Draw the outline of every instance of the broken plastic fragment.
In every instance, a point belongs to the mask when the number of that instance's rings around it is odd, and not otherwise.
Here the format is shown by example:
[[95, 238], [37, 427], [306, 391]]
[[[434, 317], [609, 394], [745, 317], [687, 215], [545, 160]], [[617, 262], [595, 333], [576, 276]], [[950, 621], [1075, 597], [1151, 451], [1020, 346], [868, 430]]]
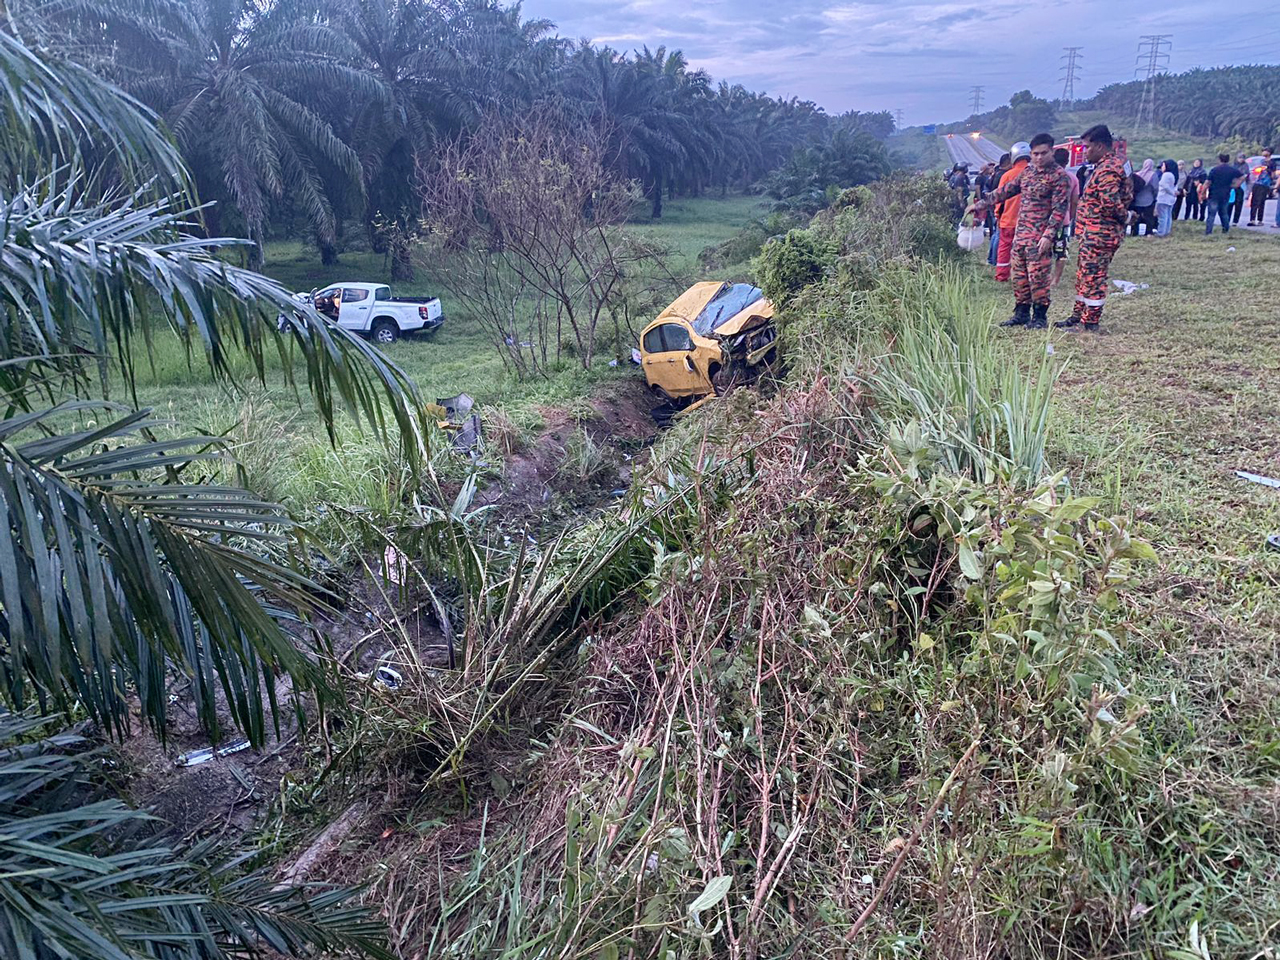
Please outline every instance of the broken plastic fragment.
[[1272, 478], [1240, 470], [1236, 470], [1234, 474], [1238, 477], [1256, 483], [1279, 489], [1280, 489], [1280, 479]]
[[1127, 295], [1140, 290], [1149, 289], [1149, 284], [1145, 283], [1137, 283], [1113, 278], [1113, 282], [1120, 291], [1120, 295]]
[[395, 545], [388, 545], [384, 551], [384, 568], [388, 580], [397, 585], [404, 585], [408, 578], [408, 559]]
[[374, 674], [374, 678], [390, 690], [395, 690], [402, 684], [402, 675], [393, 668], [384, 665], [378, 667]]
[[220, 748], [209, 747], [183, 754], [176, 759], [176, 765], [186, 767], [202, 764], [216, 757], [222, 757], [245, 750], [249, 747], [249, 742], [245, 740], [239, 740]]

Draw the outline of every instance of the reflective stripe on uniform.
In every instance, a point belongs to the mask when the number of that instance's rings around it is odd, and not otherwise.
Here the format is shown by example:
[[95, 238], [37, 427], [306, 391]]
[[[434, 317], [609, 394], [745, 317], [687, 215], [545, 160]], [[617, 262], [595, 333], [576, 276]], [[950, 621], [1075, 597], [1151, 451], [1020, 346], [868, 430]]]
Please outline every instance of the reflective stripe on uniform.
[[1093, 299], [1087, 298], [1081, 295], [1077, 295], [1075, 300], [1088, 306], [1093, 306], [1100, 307], [1105, 305], [1105, 296], [1100, 299]]

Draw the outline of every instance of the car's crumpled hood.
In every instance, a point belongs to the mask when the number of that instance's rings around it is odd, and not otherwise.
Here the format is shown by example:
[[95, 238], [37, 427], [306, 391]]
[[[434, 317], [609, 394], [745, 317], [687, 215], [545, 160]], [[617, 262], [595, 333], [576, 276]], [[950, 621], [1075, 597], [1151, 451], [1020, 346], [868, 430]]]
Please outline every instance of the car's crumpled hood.
[[771, 320], [774, 314], [773, 304], [765, 298], [759, 289], [748, 284], [734, 284], [716, 281], [704, 281], [693, 285], [658, 315], [658, 320], [675, 317], [689, 322], [699, 336], [717, 339], [733, 337]]

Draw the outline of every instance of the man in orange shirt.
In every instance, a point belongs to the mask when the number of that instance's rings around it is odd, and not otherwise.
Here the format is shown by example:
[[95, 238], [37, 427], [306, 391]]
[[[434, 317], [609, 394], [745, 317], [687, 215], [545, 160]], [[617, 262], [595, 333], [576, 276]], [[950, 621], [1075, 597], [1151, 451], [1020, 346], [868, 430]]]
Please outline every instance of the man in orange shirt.
[[[997, 205], [996, 212], [999, 228], [999, 238], [995, 277], [998, 282], [1006, 282], [1010, 281], [1013, 244], [1021, 201], [1020, 194]], [[1013, 166], [1001, 178], [999, 186], [1003, 187], [1019, 178], [1029, 164], [1031, 151], [1029, 142], [1018, 142], [1011, 147]]]

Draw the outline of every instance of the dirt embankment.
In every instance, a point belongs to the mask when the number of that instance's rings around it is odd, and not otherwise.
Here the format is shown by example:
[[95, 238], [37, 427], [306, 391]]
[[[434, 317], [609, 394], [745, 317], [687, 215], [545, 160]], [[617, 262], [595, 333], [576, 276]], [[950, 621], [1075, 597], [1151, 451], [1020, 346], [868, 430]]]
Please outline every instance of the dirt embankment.
[[502, 527], [526, 525], [536, 528], [554, 527], [603, 504], [629, 486], [635, 460], [644, 457], [658, 430], [651, 412], [655, 404], [643, 381], [634, 377], [590, 398], [586, 406], [539, 408], [545, 428], [504, 461], [501, 478], [478, 493], [476, 505], [496, 507]]
[[[281, 704], [279, 734], [273, 730], [263, 750], [234, 749], [241, 742], [224, 699], [219, 696], [219, 713], [226, 732], [214, 757], [186, 766], [179, 759], [210, 748], [209, 735], [199, 727], [187, 683], [175, 682], [171, 689], [170, 721], [164, 742], [135, 717], [134, 733], [119, 749], [121, 774], [133, 802], [154, 812], [163, 830], [181, 837], [216, 836], [232, 839], [258, 826], [290, 776], [305, 763], [305, 751], [289, 701], [288, 680], [278, 680], [276, 692]], [[504, 462], [500, 475], [481, 490], [474, 505], [492, 507], [492, 522], [501, 530], [525, 530], [541, 539], [608, 503], [629, 486], [634, 463], [646, 456], [658, 429], [650, 412], [654, 402], [638, 377], [615, 385], [570, 409], [549, 406], [539, 410], [545, 427]], [[449, 666], [448, 616], [414, 576], [396, 574], [396, 554], [372, 555], [327, 584], [342, 601], [342, 611], [317, 623], [326, 655], [337, 659], [339, 674], [356, 682], [393, 684], [395, 672], [409, 658], [443, 669]], [[364, 806], [341, 817], [342, 829], [329, 832], [321, 846], [336, 846], [352, 830], [359, 828], [370, 809]], [[323, 860], [324, 850], [309, 851], [311, 861]], [[307, 707], [310, 722], [317, 720], [315, 708]], [[379, 667], [394, 671], [378, 680]], [[313, 642], [299, 633], [300, 643]]]

